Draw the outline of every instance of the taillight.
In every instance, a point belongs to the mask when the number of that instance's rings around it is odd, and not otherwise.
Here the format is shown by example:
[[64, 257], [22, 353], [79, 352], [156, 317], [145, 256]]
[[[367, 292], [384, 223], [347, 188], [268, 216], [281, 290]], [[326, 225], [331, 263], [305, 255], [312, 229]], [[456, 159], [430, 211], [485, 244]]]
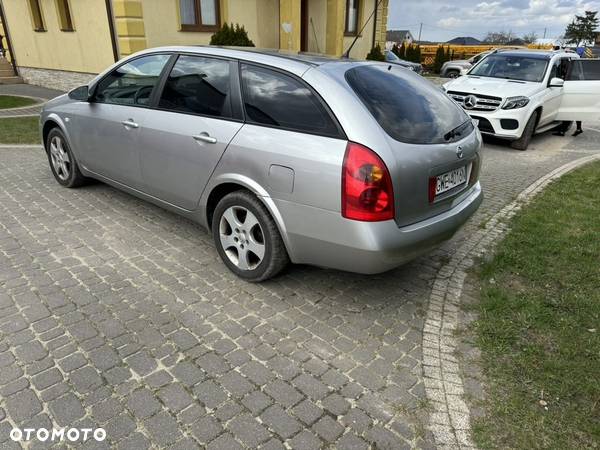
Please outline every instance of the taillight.
[[342, 172], [342, 216], [349, 219], [364, 221], [380, 221], [394, 219], [394, 208], [393, 189], [389, 171], [379, 156], [368, 148], [356, 143], [348, 142], [346, 150]]

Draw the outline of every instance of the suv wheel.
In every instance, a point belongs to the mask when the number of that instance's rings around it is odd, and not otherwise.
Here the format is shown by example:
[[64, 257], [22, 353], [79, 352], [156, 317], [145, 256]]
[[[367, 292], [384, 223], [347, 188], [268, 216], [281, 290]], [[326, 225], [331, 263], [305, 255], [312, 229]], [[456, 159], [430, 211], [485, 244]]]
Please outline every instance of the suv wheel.
[[46, 149], [51, 169], [56, 181], [63, 186], [70, 188], [78, 187], [84, 184], [88, 180], [81, 173], [73, 153], [69, 146], [63, 132], [58, 128], [54, 128], [49, 133], [46, 142]]
[[460, 76], [460, 72], [457, 70], [448, 70], [447, 73], [447, 77], [450, 78], [456, 78]]
[[511, 147], [523, 151], [527, 149], [533, 135], [535, 131], [538, 115], [538, 111], [535, 111], [530, 117], [520, 138], [516, 140], [511, 142]]
[[265, 206], [252, 193], [245, 191], [236, 191], [227, 195], [217, 204], [212, 221], [212, 232], [216, 248], [221, 258], [230, 270], [240, 277], [251, 282], [258, 282], [274, 277], [288, 265], [289, 259], [283, 242], [276, 225]]

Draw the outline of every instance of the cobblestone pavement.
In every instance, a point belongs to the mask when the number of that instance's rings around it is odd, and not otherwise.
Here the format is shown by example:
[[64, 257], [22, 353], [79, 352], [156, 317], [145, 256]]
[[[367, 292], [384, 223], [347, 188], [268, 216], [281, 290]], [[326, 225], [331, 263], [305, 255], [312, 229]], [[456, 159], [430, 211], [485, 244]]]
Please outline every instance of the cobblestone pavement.
[[[436, 272], [452, 252], [477, 227], [534, 180], [566, 162], [595, 151], [600, 133], [588, 131], [577, 139], [545, 136], [536, 139], [527, 153], [492, 144], [485, 147], [482, 180], [487, 195], [483, 205], [471, 222], [442, 248], [399, 269], [377, 276], [362, 276], [296, 265], [278, 279], [258, 285], [241, 282], [229, 273], [219, 261], [209, 235], [190, 222], [100, 183], [71, 191], [60, 187], [53, 179], [43, 152], [40, 148], [0, 148], [0, 447], [19, 448], [8, 436], [11, 428], [104, 427], [108, 438], [100, 444], [89, 440], [83, 447], [124, 449], [157, 447], [227, 449], [246, 448], [282, 448], [391, 449], [432, 447], [422, 375], [422, 329], [426, 304]], [[33, 442], [32, 449], [49, 445]]]

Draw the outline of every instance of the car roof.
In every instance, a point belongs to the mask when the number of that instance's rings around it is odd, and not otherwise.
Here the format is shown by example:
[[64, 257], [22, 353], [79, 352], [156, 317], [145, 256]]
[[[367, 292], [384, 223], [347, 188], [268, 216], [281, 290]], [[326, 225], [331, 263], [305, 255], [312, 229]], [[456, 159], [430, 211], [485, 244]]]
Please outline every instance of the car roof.
[[330, 63], [346, 64], [359, 61], [343, 58], [345, 59], [314, 54], [272, 49], [263, 49], [251, 47], [229, 47], [198, 45], [192, 46], [178, 46], [158, 47], [144, 50], [135, 54], [136, 56], [149, 53], [164, 52], [175, 52], [190, 53], [226, 57], [273, 66], [277, 67], [301, 76], [312, 67], [315, 67]]

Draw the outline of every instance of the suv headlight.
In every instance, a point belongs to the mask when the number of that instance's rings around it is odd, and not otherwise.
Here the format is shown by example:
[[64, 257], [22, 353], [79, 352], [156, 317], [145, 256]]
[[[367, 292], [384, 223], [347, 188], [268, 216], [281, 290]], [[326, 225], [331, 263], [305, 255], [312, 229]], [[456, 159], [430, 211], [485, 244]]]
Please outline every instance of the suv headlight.
[[521, 108], [525, 106], [529, 103], [529, 98], [527, 97], [521, 96], [518, 96], [514, 97], [510, 97], [506, 99], [502, 107], [502, 109], [516, 109]]

